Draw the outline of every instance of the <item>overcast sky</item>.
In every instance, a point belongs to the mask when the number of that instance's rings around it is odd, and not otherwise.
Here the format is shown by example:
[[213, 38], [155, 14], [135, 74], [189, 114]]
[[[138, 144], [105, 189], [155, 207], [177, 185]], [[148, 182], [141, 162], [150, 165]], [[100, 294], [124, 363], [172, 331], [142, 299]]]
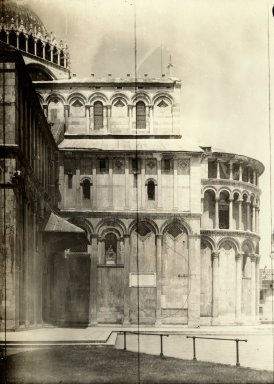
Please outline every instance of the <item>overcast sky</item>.
[[[182, 79], [182, 134], [201, 145], [210, 145], [230, 152], [248, 155], [263, 162], [267, 170], [261, 178], [262, 189], [260, 227], [262, 239], [261, 244], [262, 267], [269, 262], [271, 227], [270, 219], [269, 158], [269, 119], [268, 22], [268, 3], [263, 0], [136, 0], [137, 59], [138, 75], [142, 76], [146, 73], [152, 77], [159, 77], [161, 73], [161, 45], [162, 47], [162, 66], [164, 74], [171, 54], [173, 66], [173, 75]], [[92, 72], [97, 76], [105, 76], [109, 73], [118, 77], [125, 77], [127, 73], [134, 74], [134, 0], [24, 0], [39, 15], [48, 31], [55, 33], [57, 38], [66, 40], [69, 45], [71, 57], [71, 69], [80, 77], [89, 77]], [[270, 74], [273, 79], [271, 108], [274, 112], [274, 20], [270, 14]], [[273, 3], [269, 1], [269, 13]]]

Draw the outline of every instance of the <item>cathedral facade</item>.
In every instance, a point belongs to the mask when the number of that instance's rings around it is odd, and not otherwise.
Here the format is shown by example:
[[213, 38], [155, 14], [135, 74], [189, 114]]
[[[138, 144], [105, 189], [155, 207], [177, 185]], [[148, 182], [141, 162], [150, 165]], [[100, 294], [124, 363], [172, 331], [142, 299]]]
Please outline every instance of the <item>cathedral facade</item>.
[[[39, 18], [29, 11], [8, 1], [10, 11], [1, 18], [1, 45], [23, 55], [26, 69], [31, 77], [34, 96], [40, 104], [35, 107], [47, 124], [48, 134], [55, 152], [57, 173], [53, 183], [45, 177], [45, 188], [50, 184], [58, 197], [54, 204], [49, 202], [49, 211], [56, 216], [46, 215], [42, 225], [34, 227], [41, 238], [40, 248], [47, 242], [50, 246], [43, 258], [41, 273], [45, 276], [40, 295], [41, 299], [39, 324], [47, 323], [64, 326], [105, 324], [200, 325], [253, 323], [258, 320], [259, 292], [259, 223], [260, 197], [259, 178], [265, 168], [259, 161], [242, 155], [217, 151], [210, 147], [192, 145], [183, 137], [180, 124], [181, 80], [166, 74], [159, 78], [135, 78], [129, 74], [122, 78], [115, 78], [110, 74], [105, 78], [92, 77], [81, 79], [70, 75], [67, 47], [48, 34]], [[67, 229], [66, 236], [56, 241], [58, 223]], [[14, 306], [19, 308], [22, 300], [28, 301], [23, 292], [14, 299]], [[12, 290], [17, 278], [16, 269], [9, 280]], [[11, 327], [17, 329], [16, 312]], [[29, 274], [35, 278], [37, 271], [33, 267]], [[45, 157], [40, 162], [49, 165], [49, 159]], [[72, 243], [70, 232], [79, 240]], [[14, 228], [20, 225], [14, 216]], [[14, 139], [19, 148], [24, 144]], [[10, 187], [11, 195], [16, 192]]]

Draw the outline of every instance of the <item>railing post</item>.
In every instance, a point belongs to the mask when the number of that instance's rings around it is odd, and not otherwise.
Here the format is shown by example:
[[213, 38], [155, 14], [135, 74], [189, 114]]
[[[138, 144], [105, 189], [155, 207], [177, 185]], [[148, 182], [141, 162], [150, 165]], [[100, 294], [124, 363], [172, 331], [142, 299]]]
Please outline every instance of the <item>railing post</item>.
[[196, 354], [196, 348], [195, 341], [195, 337], [193, 337], [193, 360], [196, 361], [197, 361]]
[[161, 347], [160, 357], [163, 358], [164, 357], [163, 352], [163, 336], [164, 335], [160, 334], [160, 349]]
[[126, 350], [126, 331], [122, 332], [124, 333], [124, 348], [122, 349]]
[[235, 339], [236, 343], [236, 366], [240, 366], [239, 357], [239, 339]]

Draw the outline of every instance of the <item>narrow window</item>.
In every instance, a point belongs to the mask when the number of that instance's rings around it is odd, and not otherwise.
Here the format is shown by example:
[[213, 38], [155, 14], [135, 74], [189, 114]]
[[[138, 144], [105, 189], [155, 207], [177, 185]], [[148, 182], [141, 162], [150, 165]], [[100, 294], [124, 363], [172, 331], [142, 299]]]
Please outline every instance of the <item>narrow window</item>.
[[147, 192], [148, 200], [155, 200], [155, 185], [153, 181], [149, 181], [147, 185]]
[[87, 179], [85, 179], [82, 184], [83, 194], [83, 198], [86, 199], [90, 200], [90, 195], [91, 197], [90, 190], [90, 185], [91, 185], [89, 180]]
[[103, 104], [100, 102], [95, 102], [94, 105], [94, 130], [99, 130], [99, 129], [103, 128]]
[[140, 101], [136, 104], [136, 129], [145, 129], [146, 127], [146, 107], [144, 102]]
[[170, 165], [170, 160], [168, 159], [164, 159], [164, 171], [169, 172], [171, 168]]
[[72, 173], [68, 173], [68, 189], [72, 189], [72, 177], [73, 177]]

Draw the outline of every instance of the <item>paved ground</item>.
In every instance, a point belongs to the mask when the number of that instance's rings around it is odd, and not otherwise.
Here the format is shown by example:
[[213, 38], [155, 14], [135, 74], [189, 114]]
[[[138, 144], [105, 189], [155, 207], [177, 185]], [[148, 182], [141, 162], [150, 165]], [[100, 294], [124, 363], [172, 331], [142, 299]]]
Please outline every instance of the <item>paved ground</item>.
[[[148, 332], [180, 332], [184, 335], [172, 335], [164, 339], [164, 351], [165, 355], [187, 359], [193, 359], [192, 339], [186, 339], [185, 335], [196, 335], [212, 337], [244, 338], [248, 339], [248, 343], [240, 343], [240, 362], [242, 366], [263, 369], [273, 370], [274, 329], [272, 325], [257, 325], [257, 326], [205, 327], [198, 328], [176, 327], [141, 327], [139, 331]], [[6, 340], [9, 341], [47, 342], [51, 343], [62, 342], [70, 342], [73, 344], [79, 342], [89, 342], [101, 344], [106, 343], [109, 345], [114, 345], [116, 338], [115, 334], [111, 335], [112, 330], [119, 332], [125, 330], [133, 331], [138, 329], [135, 327], [111, 327], [107, 326], [82, 329], [56, 328], [48, 328], [6, 333]], [[227, 364], [235, 364], [236, 360], [236, 349], [235, 342], [229, 341], [205, 340], [196, 340], [196, 352], [198, 360], [215, 362]], [[159, 336], [140, 336], [139, 352], [155, 354], [159, 354], [160, 348], [160, 340]], [[138, 351], [137, 339], [137, 335], [131, 335], [127, 337], [127, 349], [133, 351]], [[117, 348], [123, 348], [123, 336], [118, 336], [116, 344]], [[8, 354], [12, 354], [20, 351], [22, 349], [8, 349]], [[5, 337], [4, 333], [0, 333], [0, 340], [4, 341]]]

